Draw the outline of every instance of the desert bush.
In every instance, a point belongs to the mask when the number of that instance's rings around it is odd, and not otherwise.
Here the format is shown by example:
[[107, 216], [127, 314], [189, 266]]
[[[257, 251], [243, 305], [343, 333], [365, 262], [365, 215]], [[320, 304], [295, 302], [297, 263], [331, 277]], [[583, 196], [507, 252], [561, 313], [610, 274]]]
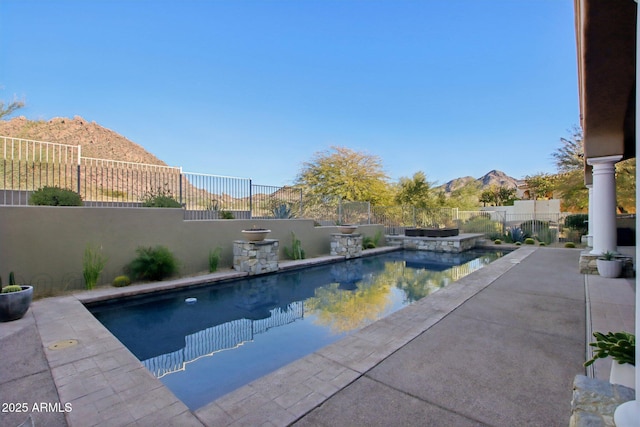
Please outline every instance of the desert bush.
[[372, 249], [377, 247], [382, 236], [382, 234], [379, 230], [373, 237], [369, 236], [364, 236], [363, 239], [362, 245], [362, 249]]
[[33, 192], [29, 198], [29, 205], [52, 206], [82, 206], [83, 204], [81, 196], [77, 193], [71, 190], [62, 188], [55, 186], [45, 186]]
[[496, 239], [494, 242], [494, 244], [498, 245], [502, 244], [502, 241], [500, 239]]
[[494, 233], [502, 234], [502, 224], [496, 221], [491, 220], [488, 216], [483, 216], [479, 215], [471, 218], [466, 221], [462, 226], [465, 233], [484, 233], [490, 235]]
[[564, 245], [565, 248], [576, 248], [576, 247], [575, 243], [571, 242], [566, 242]]
[[139, 280], [145, 280], [158, 281], [168, 277], [175, 273], [178, 267], [177, 261], [168, 248], [159, 245], [155, 247], [140, 247], [136, 249], [137, 257], [129, 264], [128, 269], [135, 278]]
[[540, 220], [528, 220], [521, 223], [520, 227], [524, 233], [531, 237], [539, 235], [540, 232], [546, 229], [549, 229], [549, 222]]
[[544, 229], [544, 228], [540, 230], [539, 230], [537, 234], [537, 237], [539, 241], [543, 243], [548, 244], [554, 243], [557, 239], [557, 231], [556, 229], [548, 228]]
[[123, 287], [128, 286], [132, 283], [129, 277], [125, 275], [121, 275], [114, 278], [113, 282], [113, 286], [116, 287]]
[[85, 282], [86, 289], [93, 289], [97, 283], [99, 277], [107, 261], [107, 259], [102, 253], [100, 248], [89, 245], [85, 249], [82, 262], [83, 266], [83, 275]]
[[535, 239], [531, 238], [526, 238], [524, 242], [524, 244], [530, 245], [534, 245], [535, 243]]
[[212, 273], [216, 271], [218, 267], [219, 262], [222, 249], [223, 248], [217, 247], [216, 249], [212, 250], [209, 251], [208, 261], [209, 265], [209, 272]]
[[177, 200], [170, 190], [165, 186], [165, 188], [157, 188], [157, 189], [148, 191], [143, 197], [142, 202], [143, 207], [166, 208], [180, 208], [182, 207], [181, 203]]
[[564, 223], [565, 227], [575, 230], [579, 230], [582, 234], [586, 233], [588, 227], [586, 222], [588, 219], [588, 214], [571, 214], [573, 215], [568, 215], [565, 219]]
[[235, 218], [233, 213], [229, 211], [225, 211], [223, 210], [221, 211], [220, 212], [220, 218], [223, 219], [233, 219]]

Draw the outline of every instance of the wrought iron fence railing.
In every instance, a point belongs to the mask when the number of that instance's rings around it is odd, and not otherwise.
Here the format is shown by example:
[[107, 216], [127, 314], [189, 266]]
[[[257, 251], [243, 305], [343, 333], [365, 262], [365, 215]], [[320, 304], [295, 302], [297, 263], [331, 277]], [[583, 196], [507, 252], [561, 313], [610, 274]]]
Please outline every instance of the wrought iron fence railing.
[[306, 194], [301, 188], [293, 186], [279, 187], [253, 184], [251, 179], [187, 172], [178, 167], [82, 157], [81, 146], [77, 146], [0, 136], [0, 205], [26, 205], [32, 192], [46, 186], [56, 186], [73, 190], [80, 194], [86, 206], [141, 207], [151, 198], [162, 196], [173, 200], [184, 208], [184, 218], [188, 220], [239, 219], [270, 219], [301, 218], [312, 219], [319, 225], [354, 224], [383, 224], [386, 234], [403, 234], [407, 227], [458, 227], [462, 233], [482, 233], [491, 238], [504, 236], [516, 227], [546, 243], [557, 242], [563, 232], [564, 214], [552, 213], [512, 214], [502, 211], [461, 211], [456, 208], [419, 208], [412, 206], [373, 206], [367, 202], [346, 202], [337, 197]]

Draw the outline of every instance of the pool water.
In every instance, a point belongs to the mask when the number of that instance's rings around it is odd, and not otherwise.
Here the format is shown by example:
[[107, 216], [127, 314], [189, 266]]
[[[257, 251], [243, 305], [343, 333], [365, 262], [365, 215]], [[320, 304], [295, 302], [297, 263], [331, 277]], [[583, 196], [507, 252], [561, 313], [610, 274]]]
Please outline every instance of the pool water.
[[448, 254], [418, 251], [398, 251], [389, 253], [291, 271], [147, 296], [122, 299], [90, 306], [90, 311], [158, 378], [193, 411], [221, 396], [323, 347], [424, 297], [480, 268], [503, 255], [500, 251], [470, 251], [458, 254]]

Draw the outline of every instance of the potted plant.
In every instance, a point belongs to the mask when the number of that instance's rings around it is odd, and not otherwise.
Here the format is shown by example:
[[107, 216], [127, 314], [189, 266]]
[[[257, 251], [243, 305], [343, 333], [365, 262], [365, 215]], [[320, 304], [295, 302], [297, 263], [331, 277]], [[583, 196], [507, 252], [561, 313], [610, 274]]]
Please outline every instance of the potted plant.
[[613, 359], [610, 376], [610, 383], [615, 384], [620, 384], [635, 389], [635, 335], [627, 332], [610, 332], [605, 335], [599, 332], [594, 332], [593, 335], [597, 340], [588, 344], [596, 349], [592, 358], [583, 364], [586, 367], [594, 363], [597, 359], [609, 357]]
[[11, 272], [9, 278], [9, 286], [1, 287], [0, 298], [0, 322], [6, 322], [16, 320], [22, 318], [27, 311], [31, 303], [33, 294], [33, 287], [28, 285], [16, 285], [13, 272]]
[[255, 225], [250, 229], [241, 230], [241, 231], [245, 238], [247, 240], [252, 242], [263, 241], [266, 237], [271, 231], [270, 229], [262, 228], [257, 228]]
[[620, 276], [622, 271], [622, 263], [616, 259], [616, 254], [610, 251], [606, 251], [596, 260], [597, 268], [599, 275], [603, 277], [610, 278], [616, 278]]

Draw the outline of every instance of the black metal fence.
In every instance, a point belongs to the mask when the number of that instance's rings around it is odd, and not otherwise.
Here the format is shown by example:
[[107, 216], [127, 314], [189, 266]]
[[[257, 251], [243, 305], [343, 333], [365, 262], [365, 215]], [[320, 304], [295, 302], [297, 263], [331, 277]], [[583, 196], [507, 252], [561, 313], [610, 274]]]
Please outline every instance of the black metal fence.
[[253, 184], [251, 179], [187, 172], [177, 167], [82, 157], [80, 146], [75, 146], [0, 136], [0, 205], [26, 205], [32, 192], [46, 186], [56, 186], [73, 190], [80, 194], [86, 206], [101, 207], [141, 207], [157, 197], [174, 200], [178, 206], [183, 206], [185, 220], [301, 218], [312, 219], [319, 225], [354, 224], [383, 224], [387, 234], [403, 234], [407, 227], [458, 227], [461, 232], [482, 233], [489, 237], [503, 236], [516, 228], [521, 228], [548, 243], [557, 242], [563, 233], [563, 214], [509, 214], [499, 211], [461, 211], [456, 208], [442, 208], [422, 209], [411, 206], [372, 207], [369, 202], [345, 202], [333, 196], [322, 197], [306, 195], [301, 188], [290, 186], [279, 187]]

